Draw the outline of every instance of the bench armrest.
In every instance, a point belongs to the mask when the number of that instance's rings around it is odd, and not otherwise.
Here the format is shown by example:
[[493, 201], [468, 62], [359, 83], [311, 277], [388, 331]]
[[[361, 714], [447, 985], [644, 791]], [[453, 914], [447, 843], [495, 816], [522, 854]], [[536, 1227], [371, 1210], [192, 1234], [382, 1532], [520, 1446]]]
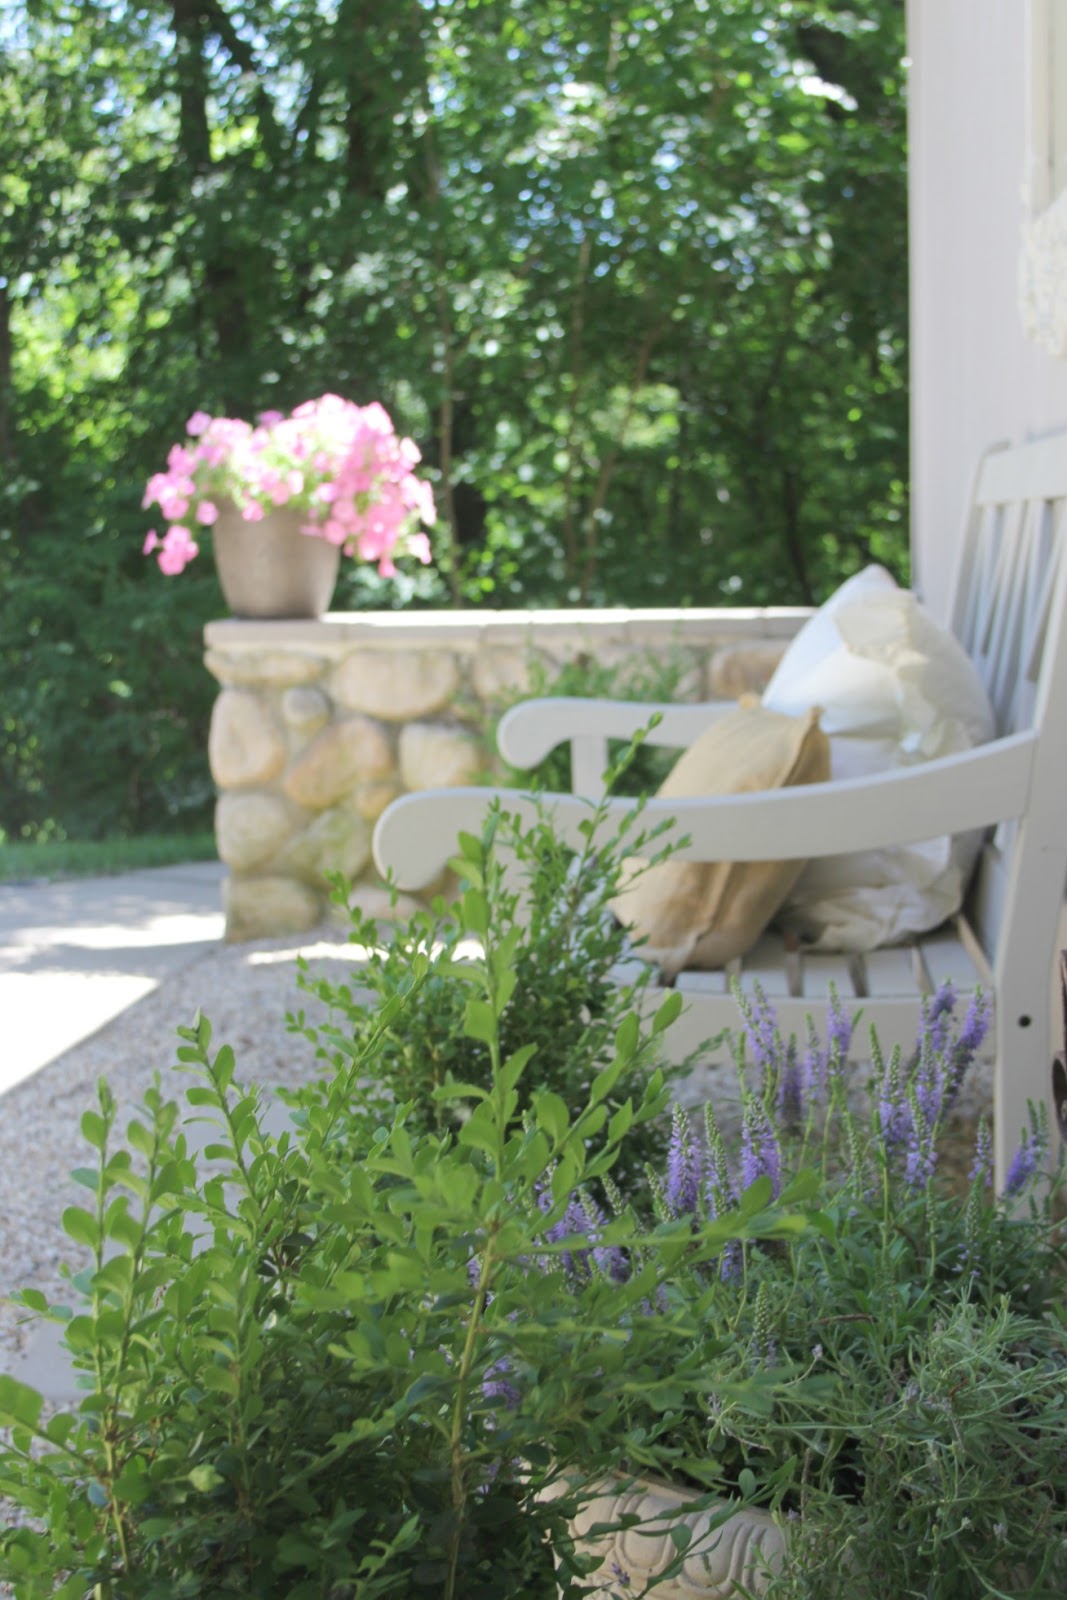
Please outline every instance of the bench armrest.
[[[1037, 736], [1025, 732], [915, 767], [859, 778], [732, 796], [648, 801], [641, 816], [642, 829], [671, 821], [670, 838], [689, 836], [690, 842], [678, 848], [675, 859], [702, 861], [799, 860], [907, 843], [980, 829], [1027, 811]], [[455, 853], [459, 830], [477, 832], [492, 800], [531, 823], [537, 815], [538, 799], [520, 791], [485, 788], [457, 788], [418, 792], [401, 797], [380, 817], [374, 833], [374, 857], [381, 872], [392, 871], [400, 888], [418, 888], [434, 880]], [[560, 836], [577, 847], [585, 842], [582, 827], [591, 818], [595, 805], [583, 796], [544, 794], [538, 798]], [[634, 811], [633, 799], [610, 799], [597, 835], [604, 840], [617, 836], [622, 818]]]
[[609, 764], [608, 739], [627, 741], [656, 714], [662, 719], [647, 735], [649, 745], [687, 748], [711, 723], [737, 707], [733, 701], [678, 705], [580, 697], [552, 697], [522, 701], [501, 718], [497, 732], [497, 745], [505, 761], [522, 771], [534, 767], [562, 743], [571, 743], [573, 792], [597, 796], [603, 793], [603, 775]]

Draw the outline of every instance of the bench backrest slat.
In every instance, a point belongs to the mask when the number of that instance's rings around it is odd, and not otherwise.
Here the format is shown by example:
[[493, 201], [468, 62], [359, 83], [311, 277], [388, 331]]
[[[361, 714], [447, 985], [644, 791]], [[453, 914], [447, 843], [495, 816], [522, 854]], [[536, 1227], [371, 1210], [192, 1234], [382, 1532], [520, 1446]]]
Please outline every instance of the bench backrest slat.
[[[1049, 807], [1040, 803], [1057, 770], [1067, 786], [1067, 630], [1063, 613], [1067, 606], [1067, 437], [1062, 435], [987, 454], [980, 467], [973, 501], [958, 560], [950, 609], [953, 630], [975, 664], [990, 697], [1000, 736], [1034, 729], [1041, 737], [1032, 798], [1040, 813], [1036, 839], [1024, 839], [1026, 849], [1047, 842]], [[968, 914], [988, 958], [994, 963], [1001, 940], [1012, 935], [1003, 922], [1010, 909], [1012, 877], [1018, 872], [1019, 823], [1004, 823], [984, 847], [968, 901]]]

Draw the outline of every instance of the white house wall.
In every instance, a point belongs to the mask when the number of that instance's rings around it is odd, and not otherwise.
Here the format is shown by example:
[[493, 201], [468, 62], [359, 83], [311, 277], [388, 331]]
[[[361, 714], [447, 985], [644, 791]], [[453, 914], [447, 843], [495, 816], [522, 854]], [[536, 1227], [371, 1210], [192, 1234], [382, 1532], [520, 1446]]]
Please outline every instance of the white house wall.
[[1018, 265], [1021, 227], [1028, 214], [1025, 186], [1031, 180], [1029, 126], [1036, 104], [1030, 81], [1029, 5], [1036, 2], [1035, 25], [1041, 22], [1040, 0], [907, 0], [910, 58], [910, 179], [912, 549], [915, 585], [936, 613], [943, 614], [961, 515], [978, 453], [996, 439], [1021, 441], [1067, 425], [1067, 361], [1052, 358], [1023, 336], [1018, 307]]

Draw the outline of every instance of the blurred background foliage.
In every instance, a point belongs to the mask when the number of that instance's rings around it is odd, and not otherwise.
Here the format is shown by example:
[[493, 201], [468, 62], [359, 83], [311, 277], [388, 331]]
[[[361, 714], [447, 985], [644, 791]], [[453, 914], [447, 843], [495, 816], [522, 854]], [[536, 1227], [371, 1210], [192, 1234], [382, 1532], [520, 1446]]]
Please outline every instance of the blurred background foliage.
[[434, 569], [390, 584], [354, 568], [342, 581], [337, 607], [755, 604], [817, 601], [841, 575], [873, 557], [906, 578], [906, 260], [903, 0], [239, 0], [15, 0], [0, 20], [0, 827], [13, 837], [103, 835], [203, 827], [213, 798], [204, 753], [214, 685], [201, 666], [201, 624], [223, 611], [209, 557], [171, 581], [142, 557], [141, 493], [194, 408], [247, 417], [332, 390], [363, 403], [378, 397], [422, 448], [440, 509]]

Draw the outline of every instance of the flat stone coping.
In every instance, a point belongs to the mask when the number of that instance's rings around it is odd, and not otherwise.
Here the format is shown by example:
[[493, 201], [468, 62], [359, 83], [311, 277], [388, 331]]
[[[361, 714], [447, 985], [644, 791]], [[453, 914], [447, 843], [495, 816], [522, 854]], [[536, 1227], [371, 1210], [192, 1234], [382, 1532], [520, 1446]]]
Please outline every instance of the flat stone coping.
[[788, 639], [813, 611], [808, 607], [777, 608], [608, 609], [512, 611], [455, 611], [330, 613], [320, 619], [267, 621], [230, 618], [208, 622], [203, 633], [207, 646], [217, 648], [311, 646], [327, 650], [371, 645], [381, 647], [450, 643], [454, 646], [527, 645], [537, 638], [546, 642], [555, 636], [640, 644], [670, 638], [679, 642], [736, 635], [738, 639]]

